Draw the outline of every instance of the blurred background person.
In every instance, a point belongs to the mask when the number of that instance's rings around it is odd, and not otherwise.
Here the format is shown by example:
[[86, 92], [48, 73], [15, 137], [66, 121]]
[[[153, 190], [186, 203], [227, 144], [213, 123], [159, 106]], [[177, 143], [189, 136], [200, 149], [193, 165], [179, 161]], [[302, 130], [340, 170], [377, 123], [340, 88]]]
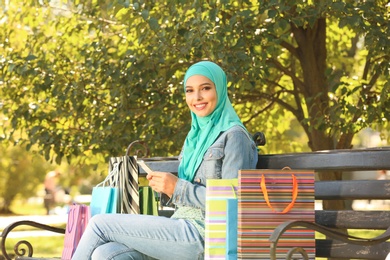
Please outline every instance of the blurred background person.
[[59, 177], [61, 174], [58, 170], [54, 170], [47, 173], [45, 177], [44, 183], [45, 193], [44, 202], [44, 206], [46, 210], [46, 214], [49, 215], [51, 210], [55, 206], [57, 189], [58, 189], [57, 185]]

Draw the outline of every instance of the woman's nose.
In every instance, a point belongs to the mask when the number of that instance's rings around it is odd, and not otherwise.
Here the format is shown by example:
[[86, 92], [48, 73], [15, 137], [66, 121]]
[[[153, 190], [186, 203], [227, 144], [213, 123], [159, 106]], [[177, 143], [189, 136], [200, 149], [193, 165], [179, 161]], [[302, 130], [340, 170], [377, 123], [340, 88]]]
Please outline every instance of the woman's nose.
[[201, 100], [202, 98], [201, 92], [199, 91], [197, 91], [196, 94], [196, 98], [197, 100]]

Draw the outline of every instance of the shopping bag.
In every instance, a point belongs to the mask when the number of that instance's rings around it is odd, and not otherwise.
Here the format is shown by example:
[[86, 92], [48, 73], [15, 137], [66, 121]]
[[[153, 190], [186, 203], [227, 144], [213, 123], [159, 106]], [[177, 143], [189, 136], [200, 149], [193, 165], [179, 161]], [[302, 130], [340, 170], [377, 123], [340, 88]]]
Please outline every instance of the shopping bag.
[[205, 259], [225, 259], [226, 253], [226, 221], [227, 199], [236, 198], [237, 196], [238, 179], [206, 179], [206, 196], [205, 229]]
[[139, 188], [140, 206], [140, 213], [144, 215], [153, 215], [158, 216], [158, 205], [156, 197], [154, 192], [151, 187], [147, 186], [143, 186]]
[[227, 199], [226, 223], [226, 259], [229, 260], [236, 260], [237, 258], [237, 239], [238, 217], [238, 200], [239, 199], [236, 198], [232, 199]]
[[92, 191], [92, 195], [90, 205], [91, 217], [97, 214], [116, 213], [117, 213], [117, 205], [118, 193], [117, 188], [112, 187], [108, 186], [95, 186]]
[[[314, 171], [290, 170], [240, 170], [239, 175], [238, 204], [238, 259], [270, 259], [270, 244], [268, 240], [272, 232], [277, 226], [285, 221], [292, 220], [301, 220], [314, 222], [315, 218], [314, 211]], [[300, 247], [304, 249], [308, 255], [310, 259], [315, 259], [315, 231], [302, 228], [294, 228], [283, 235], [279, 240], [276, 255], [276, 259], [286, 259], [287, 252], [294, 247]]]
[[139, 204], [139, 196], [138, 173], [138, 166], [135, 157], [130, 156], [126, 155], [121, 157], [111, 157], [109, 160], [109, 172], [108, 176], [110, 176], [110, 186], [118, 189], [117, 197], [117, 213], [129, 213], [138, 214], [140, 213]]
[[100, 183], [95, 186], [92, 191], [92, 196], [90, 204], [91, 217], [97, 214], [117, 213], [118, 203], [118, 188], [114, 187], [115, 183], [114, 180], [119, 177], [116, 176], [117, 172], [115, 171], [110, 171], [107, 177]]
[[61, 260], [70, 260], [75, 251], [83, 233], [87, 225], [90, 218], [90, 207], [86, 205], [74, 204], [70, 206], [68, 214], [68, 219], [66, 225], [64, 244]]

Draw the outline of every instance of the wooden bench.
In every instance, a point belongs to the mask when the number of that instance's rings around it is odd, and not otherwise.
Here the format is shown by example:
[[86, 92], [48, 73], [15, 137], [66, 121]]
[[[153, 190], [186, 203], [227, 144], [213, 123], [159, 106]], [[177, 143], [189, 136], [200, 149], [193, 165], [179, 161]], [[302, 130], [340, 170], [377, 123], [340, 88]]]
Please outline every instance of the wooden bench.
[[[314, 169], [318, 175], [325, 174], [330, 171], [336, 171], [341, 172], [344, 180], [340, 181], [315, 181], [315, 197], [317, 201], [330, 200], [377, 200], [385, 202], [390, 199], [390, 180], [376, 180], [372, 178], [364, 180], [351, 180], [346, 177], [352, 172], [361, 172], [385, 170], [390, 170], [390, 147], [385, 148], [360, 149], [352, 150], [338, 150], [303, 153], [264, 155], [260, 154], [257, 169], [280, 169], [288, 165], [291, 169]], [[294, 226], [303, 226], [317, 231], [327, 236], [326, 238], [316, 238], [316, 257], [347, 259], [385, 259], [390, 249], [390, 243], [386, 241], [390, 239], [390, 210], [384, 206], [383, 209], [370, 210], [352, 209], [333, 209], [328, 210], [317, 209], [315, 213], [315, 223], [309, 223], [297, 221], [287, 222], [277, 228], [270, 237], [271, 245], [271, 259], [280, 236], [284, 231]], [[178, 166], [177, 157], [161, 158], [145, 158], [144, 159], [151, 168], [155, 170], [172, 172], [176, 173]], [[384, 234], [375, 238], [354, 238], [345, 234], [345, 229], [377, 230]], [[6, 259], [10, 259], [5, 251], [5, 240], [8, 234], [17, 226], [21, 224], [35, 224], [33, 223], [13, 223], [2, 232], [1, 250]], [[64, 233], [63, 229], [51, 230], [55, 232]], [[161, 211], [161, 215], [169, 215], [168, 211]], [[49, 226], [41, 225], [40, 228], [49, 229]], [[23, 254], [31, 256], [32, 250]], [[140, 175], [146, 174], [140, 168]]]

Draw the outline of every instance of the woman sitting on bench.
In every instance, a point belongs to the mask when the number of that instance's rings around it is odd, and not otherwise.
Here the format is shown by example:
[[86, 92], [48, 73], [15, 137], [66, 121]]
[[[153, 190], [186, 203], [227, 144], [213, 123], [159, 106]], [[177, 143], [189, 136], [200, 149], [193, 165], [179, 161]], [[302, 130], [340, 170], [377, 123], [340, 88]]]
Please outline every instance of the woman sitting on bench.
[[187, 71], [184, 78], [184, 87], [186, 102], [191, 112], [192, 119], [191, 128], [185, 140], [179, 159], [178, 177], [168, 172], [154, 172], [147, 175], [150, 187], [157, 192], [162, 192], [170, 197], [170, 202], [176, 205], [176, 211], [171, 218], [157, 216], [122, 214], [109, 214], [97, 215], [92, 218], [80, 241], [72, 260], [92, 259], [105, 260], [116, 259], [203, 259], [204, 253], [204, 244], [206, 179], [227, 179], [238, 178], [238, 169], [246, 169], [255, 168], [258, 156], [256, 146], [251, 137], [237, 115], [228, 98], [226, 74], [217, 64], [207, 61], [202, 61], [191, 66]]

